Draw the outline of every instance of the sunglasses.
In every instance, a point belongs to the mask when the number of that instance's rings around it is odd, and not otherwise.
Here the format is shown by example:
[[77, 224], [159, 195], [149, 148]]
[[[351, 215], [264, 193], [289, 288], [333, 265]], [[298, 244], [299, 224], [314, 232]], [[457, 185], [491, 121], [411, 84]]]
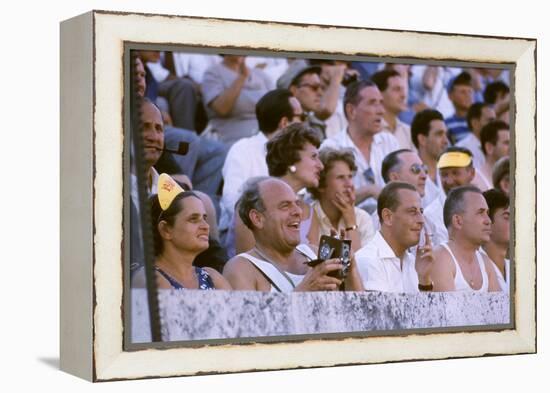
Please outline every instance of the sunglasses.
[[418, 175], [422, 171], [427, 174], [428, 172], [428, 168], [426, 165], [422, 164], [412, 164], [410, 168], [411, 173], [415, 174], [413, 175]]

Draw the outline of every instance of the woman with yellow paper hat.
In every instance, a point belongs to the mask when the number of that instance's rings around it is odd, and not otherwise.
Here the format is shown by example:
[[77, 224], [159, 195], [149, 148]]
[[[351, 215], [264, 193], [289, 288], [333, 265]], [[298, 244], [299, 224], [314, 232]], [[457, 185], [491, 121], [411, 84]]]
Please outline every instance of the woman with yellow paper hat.
[[[158, 195], [150, 196], [155, 260], [155, 268], [158, 287], [162, 289], [225, 289], [230, 290], [231, 286], [222, 275], [215, 270], [207, 267], [202, 268], [191, 265], [196, 256], [209, 247], [209, 226], [206, 220], [206, 213], [203, 203], [197, 195], [190, 191], [184, 191], [169, 175], [161, 174], [158, 181]], [[133, 287], [145, 286], [144, 268], [133, 276]]]

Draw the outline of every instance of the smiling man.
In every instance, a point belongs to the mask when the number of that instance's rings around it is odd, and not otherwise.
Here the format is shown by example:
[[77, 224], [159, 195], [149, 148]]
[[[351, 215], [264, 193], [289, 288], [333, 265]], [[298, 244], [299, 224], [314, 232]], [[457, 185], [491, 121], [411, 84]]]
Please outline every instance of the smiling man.
[[419, 244], [424, 222], [421, 205], [420, 196], [414, 186], [408, 183], [400, 182], [390, 182], [381, 192], [378, 201], [377, 210], [381, 224], [381, 228], [375, 235], [372, 241], [358, 251], [356, 257], [359, 270], [366, 290], [375, 291], [403, 293], [414, 293], [420, 291], [428, 291], [432, 289], [431, 271], [433, 263], [433, 259], [429, 237], [423, 238], [423, 245], [418, 247], [415, 256], [407, 250]]
[[484, 197], [480, 190], [474, 186], [462, 186], [450, 191], [444, 206], [444, 221], [449, 233], [449, 241], [434, 249], [435, 262], [432, 274], [434, 285], [434, 291], [453, 291], [476, 292], [501, 291], [493, 265], [488, 256], [480, 252], [480, 247], [490, 241], [491, 231], [491, 220], [488, 213], [489, 209]]
[[[315, 253], [306, 245], [300, 244], [300, 235], [301, 209], [298, 203], [298, 197], [288, 184], [281, 180], [269, 177], [252, 178], [246, 183], [241, 197], [238, 202], [238, 212], [241, 219], [254, 235], [255, 245], [251, 250], [236, 256], [227, 262], [223, 274], [235, 290], [250, 290], [278, 292], [334, 290], [338, 289], [342, 281], [327, 274], [336, 272], [343, 267], [338, 259], [329, 259], [311, 268], [305, 263], [309, 260], [316, 259]], [[353, 259], [345, 283], [348, 290], [363, 290], [362, 284]]]

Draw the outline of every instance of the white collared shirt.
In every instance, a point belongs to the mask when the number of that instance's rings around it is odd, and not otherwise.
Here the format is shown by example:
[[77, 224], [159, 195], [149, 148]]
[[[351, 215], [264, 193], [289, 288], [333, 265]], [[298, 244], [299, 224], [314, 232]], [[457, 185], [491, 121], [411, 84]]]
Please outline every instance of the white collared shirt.
[[394, 130], [390, 129], [389, 125], [385, 119], [382, 119], [382, 131], [390, 134], [394, 136], [398, 142], [400, 149], [409, 149], [416, 153], [417, 150], [412, 141], [411, 134], [410, 126], [400, 120], [396, 117], [396, 126]]
[[220, 204], [221, 210], [220, 225], [220, 229], [227, 228], [234, 213], [235, 204], [239, 198], [241, 193], [243, 184], [249, 179], [256, 176], [268, 176], [268, 170], [266, 160], [266, 143], [269, 141], [263, 132], [259, 132], [253, 136], [239, 140], [230, 148], [227, 155], [222, 169], [222, 173], [224, 181], [223, 192]]
[[343, 148], [347, 148], [352, 150], [354, 154], [357, 170], [353, 180], [354, 186], [358, 189], [373, 184], [368, 182], [363, 173], [371, 167], [374, 175], [375, 184], [383, 187], [385, 183], [382, 177], [381, 170], [382, 162], [386, 155], [394, 151], [399, 149], [399, 144], [396, 138], [392, 135], [386, 132], [380, 132], [374, 135], [370, 153], [370, 160], [368, 163], [360, 150], [354, 143], [346, 128], [333, 137], [327, 139], [322, 143], [321, 148], [328, 147], [338, 149]]
[[415, 293], [419, 292], [418, 285], [418, 277], [415, 267], [415, 258], [410, 252], [405, 252], [402, 262], [397, 256], [383, 237], [379, 230], [370, 242], [356, 253], [356, 258], [357, 264], [364, 286], [366, 290], [400, 293]]
[[443, 214], [443, 210], [446, 197], [442, 194], [428, 205], [424, 211], [425, 226], [428, 231], [428, 233], [432, 235], [432, 245], [435, 246], [448, 241], [448, 233], [447, 229], [444, 224]]

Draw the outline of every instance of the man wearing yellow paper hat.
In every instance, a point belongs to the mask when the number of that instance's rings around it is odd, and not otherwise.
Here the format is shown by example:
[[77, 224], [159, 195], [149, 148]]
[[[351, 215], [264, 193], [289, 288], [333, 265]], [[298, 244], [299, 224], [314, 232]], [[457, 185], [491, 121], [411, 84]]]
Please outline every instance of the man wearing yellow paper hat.
[[[473, 164], [473, 158], [472, 154], [468, 149], [454, 146], [446, 149], [439, 159], [437, 165], [438, 170], [442, 187], [447, 195], [452, 188], [471, 184], [475, 176], [475, 170]], [[432, 242], [434, 246], [442, 243], [448, 240], [448, 232], [443, 220], [443, 207], [446, 199], [441, 195], [427, 206], [424, 213], [428, 233], [432, 235]]]

